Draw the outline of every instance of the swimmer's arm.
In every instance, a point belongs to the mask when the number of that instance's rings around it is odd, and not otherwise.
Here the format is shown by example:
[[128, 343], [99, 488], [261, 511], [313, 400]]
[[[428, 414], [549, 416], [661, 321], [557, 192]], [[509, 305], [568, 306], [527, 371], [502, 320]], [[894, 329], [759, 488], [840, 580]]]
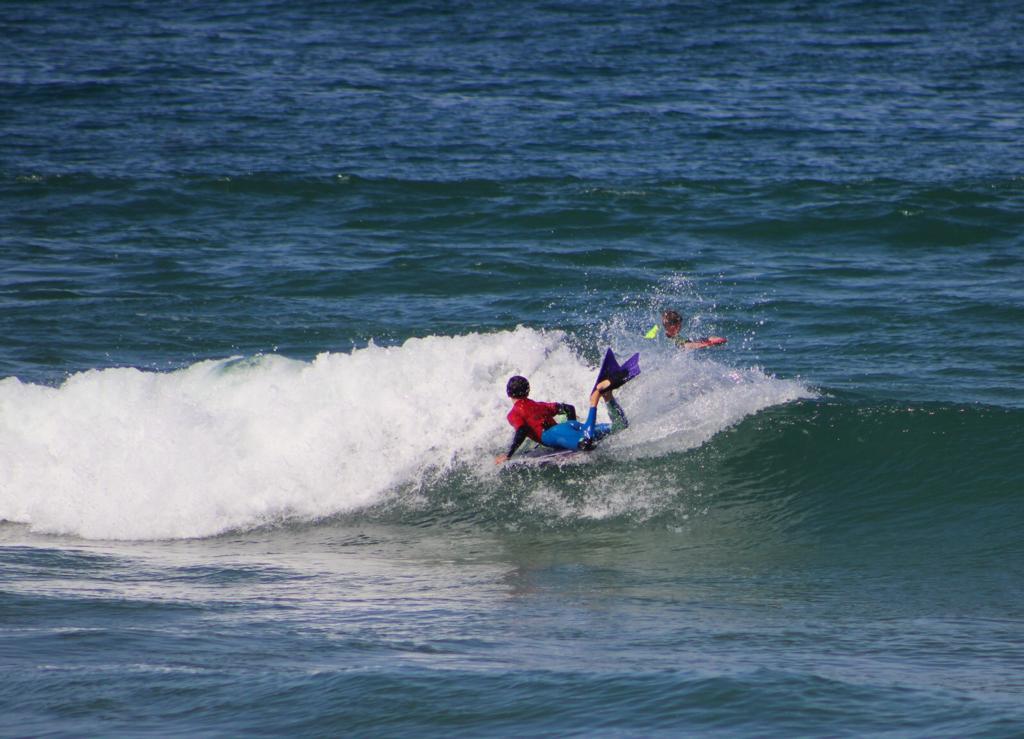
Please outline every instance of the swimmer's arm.
[[508, 460], [522, 444], [527, 437], [527, 427], [524, 425], [516, 429], [514, 437], [507, 453], [499, 456], [495, 458], [495, 464], [501, 464]]

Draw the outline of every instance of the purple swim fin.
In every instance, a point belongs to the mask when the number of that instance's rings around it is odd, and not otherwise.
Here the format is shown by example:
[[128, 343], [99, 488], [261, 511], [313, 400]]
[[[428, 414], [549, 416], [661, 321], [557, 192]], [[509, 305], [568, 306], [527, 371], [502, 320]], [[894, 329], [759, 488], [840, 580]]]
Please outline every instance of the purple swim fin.
[[611, 390], [619, 387], [640, 374], [639, 359], [639, 352], [633, 355], [620, 366], [611, 348], [609, 348], [606, 353], [594, 387], [603, 380], [607, 379], [611, 380]]

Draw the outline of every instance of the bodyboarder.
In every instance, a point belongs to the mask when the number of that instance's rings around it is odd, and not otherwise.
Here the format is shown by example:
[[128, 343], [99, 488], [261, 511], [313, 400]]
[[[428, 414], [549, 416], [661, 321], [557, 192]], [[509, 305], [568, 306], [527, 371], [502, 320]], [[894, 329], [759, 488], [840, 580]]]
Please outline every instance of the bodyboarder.
[[[620, 368], [610, 348], [607, 353], [597, 381], [590, 395], [587, 417], [582, 423], [577, 419], [575, 407], [570, 404], [557, 402], [538, 402], [529, 398], [530, 384], [526, 377], [517, 375], [510, 378], [506, 385], [506, 395], [515, 402], [506, 418], [515, 431], [507, 453], [496, 456], [495, 463], [500, 465], [508, 460], [527, 438], [547, 447], [575, 450], [590, 450], [599, 439], [628, 427], [629, 423], [625, 413], [613, 395], [613, 390], [639, 374], [638, 354], [632, 357]], [[602, 398], [607, 404], [611, 423], [596, 424], [597, 406]], [[568, 419], [560, 423], [555, 420], [560, 413]]]

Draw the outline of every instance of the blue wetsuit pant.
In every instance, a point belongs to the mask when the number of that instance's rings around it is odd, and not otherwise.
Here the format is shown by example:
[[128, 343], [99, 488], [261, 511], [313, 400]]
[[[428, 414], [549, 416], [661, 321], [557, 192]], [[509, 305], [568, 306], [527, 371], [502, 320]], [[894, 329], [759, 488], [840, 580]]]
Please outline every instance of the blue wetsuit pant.
[[608, 404], [613, 423], [596, 424], [596, 407], [590, 408], [585, 422], [573, 421], [567, 421], [548, 428], [542, 433], [541, 442], [544, 446], [576, 450], [588, 447], [593, 442], [599, 440], [619, 429], [627, 427], [628, 423], [624, 413], [618, 403], [613, 400]]

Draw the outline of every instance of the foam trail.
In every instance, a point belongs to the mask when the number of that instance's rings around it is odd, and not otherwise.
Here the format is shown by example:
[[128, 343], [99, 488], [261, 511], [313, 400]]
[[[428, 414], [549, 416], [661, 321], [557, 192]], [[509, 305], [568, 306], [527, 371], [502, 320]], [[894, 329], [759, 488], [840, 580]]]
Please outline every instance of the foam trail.
[[591, 370], [567, 348], [563, 335], [522, 329], [498, 334], [411, 339], [399, 348], [368, 347], [345, 354], [322, 354], [309, 364], [271, 355], [248, 360], [206, 361], [170, 374], [116, 368], [75, 374], [58, 388], [29, 385], [10, 377], [0, 382], [0, 519], [29, 524], [34, 530], [93, 538], [136, 539], [200, 537], [290, 518], [311, 519], [374, 505], [396, 486], [415, 482], [429, 469], [453, 465], [461, 457], [489, 454], [506, 409], [503, 387], [512, 371], [531, 372], [537, 385], [562, 395], [584, 387]]
[[[275, 356], [202, 362], [171, 374], [124, 369], [95, 370], [74, 375], [58, 388], [25, 384], [13, 377], [0, 381], [0, 519], [29, 525], [35, 531], [104, 539], [148, 539], [201, 537], [288, 520], [311, 520], [381, 504], [398, 487], [419, 484], [427, 473], [469, 463], [483, 474], [496, 475], [490, 459], [508, 443], [504, 385], [510, 374], [527, 374], [538, 398], [584, 403], [596, 369], [570, 349], [563, 333], [519, 328], [511, 332], [411, 339], [398, 348], [371, 346], [344, 354], [326, 353], [307, 363]], [[614, 441], [613, 454], [648, 455], [696, 446], [743, 415], [807, 392], [750, 370], [738, 382], [725, 376], [732, 370], [713, 363], [702, 372], [685, 365], [691, 386], [665, 389], [676, 359], [651, 366], [621, 393], [634, 426]]]

